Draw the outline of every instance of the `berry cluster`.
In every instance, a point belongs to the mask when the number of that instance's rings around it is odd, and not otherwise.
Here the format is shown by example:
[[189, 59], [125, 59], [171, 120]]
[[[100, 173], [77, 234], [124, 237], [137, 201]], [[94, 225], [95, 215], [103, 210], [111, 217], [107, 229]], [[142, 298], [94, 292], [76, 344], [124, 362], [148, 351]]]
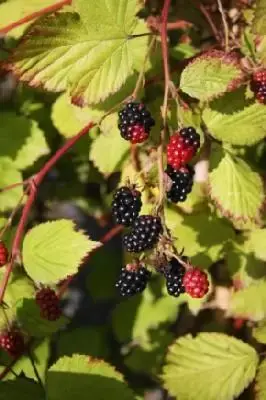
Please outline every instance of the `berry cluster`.
[[15, 330], [9, 330], [11, 331], [6, 331], [0, 334], [0, 347], [7, 352], [10, 356], [15, 357], [19, 355], [23, 352], [25, 346], [24, 341], [24, 339], [22, 335], [19, 331]]
[[50, 321], [54, 321], [60, 318], [61, 314], [62, 314], [59, 303], [59, 299], [55, 292], [55, 291], [50, 288], [46, 287], [39, 290], [36, 294], [36, 295], [35, 299], [40, 308], [40, 313], [42, 317], [43, 318]]
[[0, 241], [0, 267], [4, 266], [7, 263], [8, 259], [8, 250], [5, 244], [3, 243], [5, 242]]
[[[167, 290], [169, 295], [176, 297], [183, 293], [187, 293], [194, 298], [202, 298], [208, 291], [209, 287], [209, 283], [207, 274], [203, 271], [196, 267], [189, 266], [187, 270], [184, 265], [175, 258], [171, 258], [169, 262], [165, 265], [160, 268], [165, 277]], [[187, 264], [187, 257], [181, 257], [181, 261]]]
[[170, 141], [167, 147], [167, 158], [168, 164], [165, 173], [171, 180], [172, 184], [170, 189], [167, 193], [167, 198], [174, 203], [185, 201], [188, 194], [191, 192], [193, 184], [194, 171], [192, 167], [187, 164], [193, 157], [196, 153], [200, 145], [200, 137], [193, 127], [188, 127], [183, 129], [171, 136]]
[[125, 106], [119, 113], [118, 125], [121, 135], [124, 139], [129, 141], [134, 144], [144, 142], [148, 138], [151, 128], [156, 124], [150, 113], [142, 103], [136, 102], [128, 102]]
[[256, 98], [260, 103], [265, 104], [266, 104], [266, 70], [260, 70], [256, 72], [253, 75], [251, 83], [251, 89], [254, 93]]
[[138, 216], [142, 205], [141, 197], [141, 193], [133, 188], [132, 189], [124, 185], [115, 192], [112, 204], [112, 214], [114, 219], [117, 224], [121, 224], [128, 227], [132, 225], [132, 224]]
[[127, 264], [126, 267], [121, 270], [120, 275], [117, 282], [115, 286], [119, 291], [120, 295], [123, 297], [129, 297], [141, 292], [145, 289], [149, 279], [152, 273], [146, 269], [143, 265]]
[[159, 236], [162, 231], [162, 227], [160, 218], [150, 215], [141, 215], [135, 220], [133, 224], [132, 229], [129, 233], [124, 236], [123, 241], [124, 246], [127, 251], [137, 253], [151, 249], [155, 246], [159, 239]]

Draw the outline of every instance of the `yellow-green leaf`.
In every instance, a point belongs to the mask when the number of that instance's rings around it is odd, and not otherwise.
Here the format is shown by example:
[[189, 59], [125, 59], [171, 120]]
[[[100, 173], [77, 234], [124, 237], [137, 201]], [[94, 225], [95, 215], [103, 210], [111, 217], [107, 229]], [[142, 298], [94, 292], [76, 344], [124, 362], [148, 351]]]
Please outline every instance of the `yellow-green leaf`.
[[[18, 183], [23, 181], [21, 173], [15, 168], [14, 164], [10, 158], [6, 157], [0, 157], [0, 190], [10, 185]], [[23, 191], [22, 186], [18, 186], [10, 190], [2, 192], [0, 192], [0, 211], [4, 211], [15, 208], [19, 202], [23, 195]]]
[[229, 311], [232, 315], [236, 316], [245, 317], [256, 321], [264, 319], [266, 316], [266, 281], [264, 280], [259, 281], [259, 282], [252, 284], [246, 288], [237, 291], [233, 294], [231, 298]]
[[49, 400], [57, 400], [61, 399], [68, 400], [75, 398], [79, 400], [88, 400], [88, 396], [92, 399], [105, 399], [107, 397], [112, 400], [134, 400], [134, 395], [125, 383], [121, 374], [115, 370], [112, 366], [105, 362], [100, 360], [92, 360], [89, 356], [81, 355], [74, 355], [71, 357], [65, 357], [61, 358], [49, 369], [47, 377], [47, 391]]
[[249, 384], [254, 378], [258, 361], [258, 355], [252, 347], [239, 340], [224, 334], [210, 333], [201, 333], [196, 338], [189, 335], [179, 338], [170, 348], [166, 360], [166, 364], [163, 371], [163, 379], [165, 388], [169, 390], [170, 394], [179, 400], [196, 400], [200, 399], [209, 400], [231, 400], [238, 396]]
[[76, 273], [81, 262], [87, 254], [100, 245], [100, 243], [92, 241], [82, 232], [76, 230], [73, 222], [69, 220], [58, 220], [41, 224], [35, 227], [27, 233], [23, 243], [23, 260], [25, 269], [29, 276], [35, 281], [45, 283], [57, 282], [63, 279], [68, 275], [71, 275]]

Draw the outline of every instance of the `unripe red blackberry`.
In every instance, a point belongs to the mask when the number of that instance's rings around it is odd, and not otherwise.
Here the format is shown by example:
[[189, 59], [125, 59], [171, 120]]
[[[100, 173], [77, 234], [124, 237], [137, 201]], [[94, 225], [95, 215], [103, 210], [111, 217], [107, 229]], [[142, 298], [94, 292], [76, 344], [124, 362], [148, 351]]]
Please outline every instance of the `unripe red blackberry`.
[[183, 279], [183, 284], [185, 288], [186, 293], [188, 293], [191, 297], [196, 298], [201, 298], [208, 292], [209, 286], [209, 282], [207, 274], [203, 271], [198, 268], [193, 267], [186, 272]]
[[62, 314], [59, 303], [60, 301], [55, 291], [48, 287], [39, 290], [36, 294], [36, 295], [35, 299], [40, 308], [40, 313], [42, 317], [43, 318], [50, 321], [54, 321], [60, 318]]
[[178, 170], [174, 169], [168, 164], [165, 172], [170, 178], [172, 180], [172, 184], [171, 188], [167, 193], [167, 198], [171, 201], [175, 203], [179, 202], [183, 202], [186, 200], [187, 196], [192, 190], [194, 173], [194, 169], [188, 165], [182, 167]]
[[138, 253], [146, 250], [151, 249], [155, 246], [159, 239], [159, 236], [162, 231], [161, 221], [159, 217], [155, 217], [151, 215], [141, 215], [134, 221], [131, 232], [125, 235], [123, 239], [123, 243], [125, 248], [128, 252], [133, 252]]
[[117, 282], [115, 286], [119, 291], [121, 296], [125, 297], [129, 297], [141, 292], [145, 289], [149, 279], [150, 280], [151, 272], [147, 270], [144, 266], [137, 266], [133, 264], [129, 264], [124, 268], [122, 269], [119, 277]]
[[193, 127], [188, 127], [182, 129], [170, 137], [170, 140], [167, 146], [167, 161], [170, 166], [175, 169], [179, 169], [190, 161], [196, 153], [200, 145], [200, 136]]
[[124, 139], [129, 141], [134, 144], [144, 142], [148, 138], [151, 128], [154, 126], [155, 122], [150, 113], [142, 103], [136, 102], [128, 102], [125, 106], [119, 113], [118, 125], [121, 135]]
[[19, 331], [15, 330], [9, 330], [11, 331], [7, 331], [0, 334], [0, 347], [7, 352], [10, 356], [15, 357], [21, 354], [24, 350], [25, 345], [23, 336]]
[[266, 104], [266, 70], [264, 69], [265, 70], [260, 70], [255, 72], [252, 77], [251, 84], [251, 89], [254, 93], [256, 98], [260, 103], [265, 104]]
[[[185, 274], [186, 269], [185, 268], [176, 258], [171, 258], [171, 259], [167, 265], [163, 267], [163, 272], [166, 279], [166, 284], [167, 290], [169, 295], [176, 297], [179, 297], [179, 295], [185, 292], [185, 288], [183, 284], [183, 278]], [[183, 260], [186, 261], [186, 257], [182, 257]]]
[[0, 267], [1, 267], [7, 264], [8, 260], [8, 250], [4, 242], [0, 241]]
[[130, 226], [139, 214], [142, 205], [141, 198], [141, 194], [139, 191], [130, 188], [124, 185], [115, 192], [112, 204], [112, 214], [114, 219], [117, 224], [121, 224], [125, 226]]

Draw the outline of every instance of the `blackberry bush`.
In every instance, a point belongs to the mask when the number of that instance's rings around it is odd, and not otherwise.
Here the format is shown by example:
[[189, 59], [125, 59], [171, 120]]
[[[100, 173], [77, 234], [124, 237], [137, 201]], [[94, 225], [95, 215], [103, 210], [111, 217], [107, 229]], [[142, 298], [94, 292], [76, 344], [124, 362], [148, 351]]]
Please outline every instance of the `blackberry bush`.
[[115, 285], [119, 292], [122, 297], [129, 297], [141, 292], [145, 289], [152, 273], [149, 271], [142, 265], [138, 266], [134, 264], [129, 264], [124, 268], [122, 269], [116, 285]]
[[118, 126], [122, 137], [126, 140], [130, 141], [132, 144], [144, 142], [148, 137], [151, 129], [155, 123], [150, 113], [146, 108], [145, 105], [138, 102], [128, 102], [125, 106], [119, 113]]
[[178, 170], [172, 168], [171, 165], [168, 165], [165, 173], [169, 176], [172, 181], [171, 189], [167, 193], [167, 198], [171, 201], [175, 203], [180, 202], [184, 202], [186, 199], [188, 194], [192, 191], [194, 172], [193, 168], [188, 165], [182, 167]]
[[138, 253], [146, 250], [151, 249], [155, 246], [159, 239], [159, 236], [162, 231], [162, 227], [160, 218], [150, 215], [140, 215], [135, 221], [130, 232], [124, 236], [123, 241], [124, 246], [127, 252], [131, 252]]
[[125, 226], [131, 226], [134, 221], [138, 216], [141, 209], [142, 203], [141, 198], [141, 194], [139, 191], [130, 188], [124, 185], [115, 192], [112, 204], [112, 213], [114, 220], [117, 224], [121, 224]]

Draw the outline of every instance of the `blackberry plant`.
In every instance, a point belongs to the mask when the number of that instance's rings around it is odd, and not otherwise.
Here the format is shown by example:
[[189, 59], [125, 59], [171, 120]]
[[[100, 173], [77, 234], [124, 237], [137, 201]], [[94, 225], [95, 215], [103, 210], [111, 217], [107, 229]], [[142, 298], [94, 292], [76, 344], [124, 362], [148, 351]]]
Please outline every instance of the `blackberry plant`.
[[129, 297], [141, 292], [145, 289], [150, 278], [151, 274], [144, 266], [137, 266], [133, 264], [129, 264], [121, 270], [120, 275], [116, 284], [116, 288], [118, 289], [121, 296], [124, 297]]

